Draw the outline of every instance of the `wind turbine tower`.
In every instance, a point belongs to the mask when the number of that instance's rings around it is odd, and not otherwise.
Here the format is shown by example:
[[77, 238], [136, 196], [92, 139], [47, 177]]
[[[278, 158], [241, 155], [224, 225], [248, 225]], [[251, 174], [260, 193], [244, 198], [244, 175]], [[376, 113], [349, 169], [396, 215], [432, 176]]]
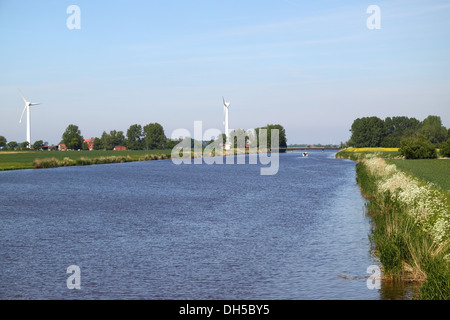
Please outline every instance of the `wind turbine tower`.
[[228, 140], [229, 130], [229, 110], [230, 102], [228, 102], [223, 98], [224, 111], [225, 119], [224, 118], [225, 132], [226, 140], [225, 144], [225, 148], [227, 151], [230, 147], [229, 138]]
[[41, 104], [39, 103], [34, 103], [27, 101], [20, 90], [21, 89], [18, 89], [20, 94], [22, 97], [25, 103], [25, 106], [22, 113], [19, 123], [21, 123], [21, 122], [26, 109], [27, 111], [27, 140], [29, 144], [29, 146], [27, 147], [31, 148], [31, 119], [30, 106], [33, 106]]

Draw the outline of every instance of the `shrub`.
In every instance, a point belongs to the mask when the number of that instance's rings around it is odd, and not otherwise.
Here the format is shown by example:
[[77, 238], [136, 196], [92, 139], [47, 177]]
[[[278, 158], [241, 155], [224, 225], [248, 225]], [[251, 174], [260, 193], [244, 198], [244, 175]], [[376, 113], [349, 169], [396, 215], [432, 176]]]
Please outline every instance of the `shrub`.
[[80, 159], [76, 159], [75, 162], [77, 166], [89, 165], [92, 164], [92, 161], [89, 159], [82, 157]]
[[57, 159], [53, 157], [54, 158], [39, 159], [35, 159], [33, 164], [35, 169], [44, 168], [54, 168], [59, 166], [59, 163]]
[[433, 144], [427, 139], [422, 135], [417, 135], [419, 136], [405, 138], [401, 142], [401, 146], [399, 152], [407, 159], [430, 159], [437, 158], [437, 153], [435, 148]]
[[450, 137], [448, 140], [442, 143], [440, 151], [441, 156], [446, 157], [450, 157]]

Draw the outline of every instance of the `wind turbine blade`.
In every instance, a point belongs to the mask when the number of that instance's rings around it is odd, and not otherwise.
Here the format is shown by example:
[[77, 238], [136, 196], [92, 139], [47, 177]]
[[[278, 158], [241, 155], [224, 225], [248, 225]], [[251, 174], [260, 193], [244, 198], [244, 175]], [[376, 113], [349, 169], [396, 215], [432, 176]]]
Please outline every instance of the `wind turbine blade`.
[[22, 114], [20, 118], [19, 123], [21, 123], [23, 116], [27, 107], [26, 105], [23, 110]]
[[18, 89], [20, 94], [22, 97], [25, 103], [27, 103], [27, 101], [24, 96], [20, 90], [21, 89]]

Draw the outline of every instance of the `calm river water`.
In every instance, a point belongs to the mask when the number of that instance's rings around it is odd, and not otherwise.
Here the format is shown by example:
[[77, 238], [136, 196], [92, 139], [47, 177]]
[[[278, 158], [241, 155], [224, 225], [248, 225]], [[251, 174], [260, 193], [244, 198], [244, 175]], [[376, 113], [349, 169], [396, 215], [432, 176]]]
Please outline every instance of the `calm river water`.
[[[0, 172], [0, 299], [319, 299], [383, 299], [382, 291], [367, 288], [368, 267], [377, 263], [371, 255], [369, 242], [370, 222], [364, 213], [364, 200], [355, 181], [355, 162], [334, 158], [334, 152], [318, 152], [302, 158], [300, 152], [281, 153], [279, 172], [272, 176], [260, 176], [260, 165], [175, 165], [169, 160], [35, 170]], [[66, 271], [70, 265], [79, 265], [81, 290], [69, 290], [65, 281], [71, 276]]]

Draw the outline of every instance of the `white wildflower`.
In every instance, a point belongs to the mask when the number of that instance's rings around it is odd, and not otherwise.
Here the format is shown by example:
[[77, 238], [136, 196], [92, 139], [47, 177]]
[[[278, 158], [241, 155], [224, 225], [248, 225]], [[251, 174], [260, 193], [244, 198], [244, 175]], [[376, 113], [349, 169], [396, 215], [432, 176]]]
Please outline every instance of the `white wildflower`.
[[425, 231], [429, 232], [437, 243], [441, 243], [450, 237], [450, 216], [445, 197], [430, 183], [425, 184], [399, 170], [393, 165], [388, 165], [383, 159], [377, 158], [372, 158], [365, 161], [366, 166], [371, 173], [379, 178], [377, 185], [377, 192], [383, 194], [388, 191], [394, 197], [403, 204], [408, 214], [413, 217], [416, 222], [423, 227]]

